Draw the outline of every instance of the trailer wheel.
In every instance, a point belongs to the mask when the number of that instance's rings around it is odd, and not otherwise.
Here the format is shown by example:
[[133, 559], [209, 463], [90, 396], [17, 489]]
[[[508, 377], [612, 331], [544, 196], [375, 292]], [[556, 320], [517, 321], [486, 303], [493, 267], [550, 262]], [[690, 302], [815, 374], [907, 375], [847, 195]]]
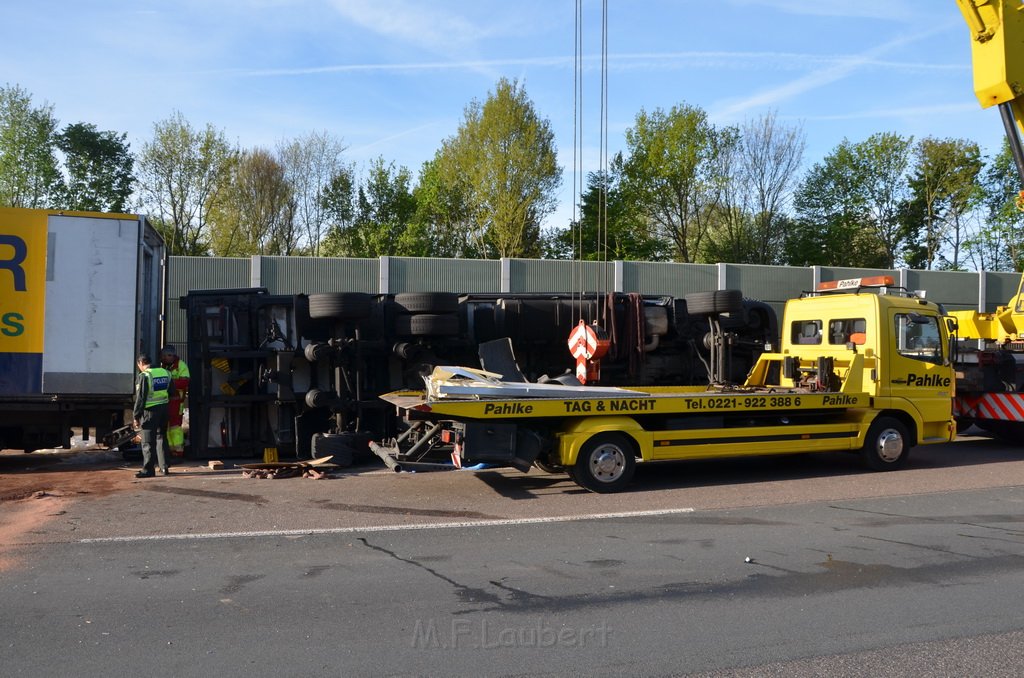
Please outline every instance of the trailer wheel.
[[905, 465], [910, 449], [910, 444], [906, 426], [895, 418], [884, 416], [875, 420], [870, 427], [861, 454], [867, 466], [873, 470], [880, 471], [895, 470]]
[[395, 294], [394, 301], [400, 311], [411, 314], [418, 313], [428, 313], [441, 314], [454, 313], [458, 311], [458, 295], [454, 293], [440, 292], [408, 292]]
[[702, 316], [716, 315], [722, 313], [732, 313], [741, 311], [743, 307], [743, 299], [741, 290], [716, 290], [716, 291], [692, 293], [685, 295], [687, 313], [691, 315]]
[[368, 293], [352, 292], [313, 294], [308, 296], [309, 310], [309, 315], [311, 319], [328, 318], [347, 320], [353, 320], [366, 318], [370, 315], [371, 307], [371, 297]]
[[457, 335], [459, 331], [459, 321], [457, 316], [453, 314], [420, 314], [418, 315], [402, 315], [395, 318], [395, 333], [400, 336], [450, 336]]
[[629, 438], [619, 433], [602, 433], [591, 437], [583, 446], [575, 463], [571, 476], [576, 483], [588, 490], [599, 493], [608, 493], [622, 490], [631, 480], [635, 470], [635, 448]]

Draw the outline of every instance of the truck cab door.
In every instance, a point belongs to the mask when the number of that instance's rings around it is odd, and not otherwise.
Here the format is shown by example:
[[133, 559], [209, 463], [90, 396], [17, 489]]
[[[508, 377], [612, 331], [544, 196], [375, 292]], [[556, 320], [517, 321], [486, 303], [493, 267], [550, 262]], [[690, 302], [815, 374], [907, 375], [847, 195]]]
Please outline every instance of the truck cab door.
[[892, 335], [892, 342], [887, 359], [883, 361], [882, 392], [888, 389], [889, 397], [907, 400], [925, 423], [943, 423], [949, 421], [954, 387], [952, 370], [948, 353], [949, 347], [942, 318], [937, 315], [914, 312], [905, 309], [891, 308], [887, 319]]

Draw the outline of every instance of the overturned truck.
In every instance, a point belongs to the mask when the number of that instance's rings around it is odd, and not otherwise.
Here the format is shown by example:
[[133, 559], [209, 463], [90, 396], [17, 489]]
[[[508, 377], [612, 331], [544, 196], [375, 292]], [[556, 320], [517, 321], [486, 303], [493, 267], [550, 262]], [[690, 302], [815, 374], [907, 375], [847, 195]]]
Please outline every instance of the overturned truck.
[[305, 458], [333, 455], [339, 458], [367, 449], [369, 440], [399, 436], [407, 424], [380, 396], [397, 390], [423, 388], [423, 380], [437, 365], [481, 366], [480, 345], [507, 346], [507, 352], [492, 352], [488, 370], [502, 372], [505, 364], [516, 365], [518, 380], [571, 383], [574, 363], [566, 341], [579, 320], [589, 323], [601, 317], [610, 349], [601, 361], [599, 386], [707, 385], [716, 354], [715, 336], [729, 337], [730, 379], [739, 383], [778, 334], [777, 316], [767, 303], [739, 299], [734, 312], [720, 316], [721, 332], [712, 333], [706, 313], [689, 314], [685, 299], [666, 296], [615, 293], [604, 295], [532, 294], [458, 294], [442, 292], [411, 292], [387, 295], [346, 292], [304, 295], [274, 295], [261, 288], [192, 291], [180, 300], [188, 323], [188, 362], [191, 371], [189, 457], [256, 457], [269, 450], [283, 457]]

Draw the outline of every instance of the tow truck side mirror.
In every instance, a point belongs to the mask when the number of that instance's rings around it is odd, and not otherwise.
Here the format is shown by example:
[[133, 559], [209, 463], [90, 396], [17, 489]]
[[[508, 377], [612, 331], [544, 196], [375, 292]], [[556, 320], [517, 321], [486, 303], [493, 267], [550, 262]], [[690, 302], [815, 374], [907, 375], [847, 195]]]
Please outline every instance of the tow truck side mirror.
[[948, 365], [954, 363], [959, 362], [959, 357], [958, 353], [959, 349], [958, 334], [958, 320], [954, 317], [945, 317], [948, 336], [948, 348], [944, 365]]

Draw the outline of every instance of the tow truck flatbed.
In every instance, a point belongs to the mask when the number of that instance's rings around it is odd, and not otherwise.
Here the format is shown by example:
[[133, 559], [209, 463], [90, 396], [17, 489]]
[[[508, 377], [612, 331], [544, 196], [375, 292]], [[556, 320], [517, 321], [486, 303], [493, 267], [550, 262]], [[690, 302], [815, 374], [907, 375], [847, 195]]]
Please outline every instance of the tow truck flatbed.
[[646, 387], [642, 389], [630, 389], [630, 395], [622, 397], [588, 397], [582, 389], [579, 397], [533, 398], [428, 399], [422, 391], [399, 391], [383, 395], [383, 399], [408, 414], [410, 419], [466, 421], [562, 418], [567, 416], [664, 415], [723, 413], [767, 413], [802, 412], [871, 407], [871, 395], [864, 393], [812, 392], [801, 389], [766, 390], [762, 389], [707, 390], [703, 387]]

